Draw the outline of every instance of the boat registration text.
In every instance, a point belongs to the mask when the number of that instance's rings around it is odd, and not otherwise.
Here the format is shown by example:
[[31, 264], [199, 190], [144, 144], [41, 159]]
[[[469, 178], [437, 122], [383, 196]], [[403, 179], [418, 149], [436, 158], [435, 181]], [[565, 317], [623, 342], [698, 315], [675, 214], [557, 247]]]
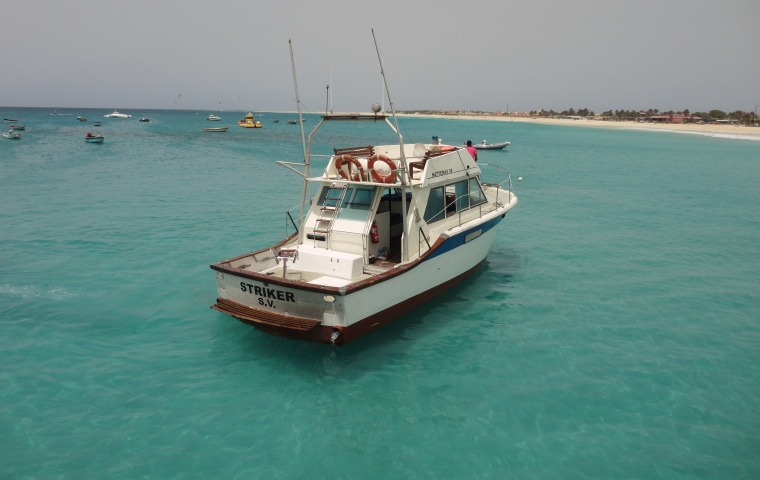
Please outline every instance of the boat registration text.
[[294, 293], [270, 288], [257, 286], [243, 282], [240, 282], [241, 291], [253, 294], [259, 297], [259, 303], [263, 305], [263, 299], [270, 299], [291, 302], [295, 302]]

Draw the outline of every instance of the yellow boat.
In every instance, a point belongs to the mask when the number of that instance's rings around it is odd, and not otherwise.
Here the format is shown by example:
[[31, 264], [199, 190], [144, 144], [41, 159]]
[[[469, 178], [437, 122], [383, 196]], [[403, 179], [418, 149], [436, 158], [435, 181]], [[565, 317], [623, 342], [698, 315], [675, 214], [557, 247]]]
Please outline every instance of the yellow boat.
[[262, 125], [260, 121], [254, 121], [254, 117], [252, 113], [249, 112], [244, 119], [239, 121], [238, 124], [239, 126], [247, 128], [262, 128]]

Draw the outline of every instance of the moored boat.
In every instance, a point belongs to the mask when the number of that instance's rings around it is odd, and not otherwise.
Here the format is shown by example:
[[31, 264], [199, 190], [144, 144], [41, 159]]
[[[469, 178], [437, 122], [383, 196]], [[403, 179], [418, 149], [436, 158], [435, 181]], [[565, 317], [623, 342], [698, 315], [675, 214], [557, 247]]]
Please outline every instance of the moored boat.
[[[304, 190], [317, 192], [313, 198], [302, 198], [302, 221], [295, 232], [274, 245], [210, 265], [216, 271], [218, 295], [214, 308], [268, 333], [326, 343], [343, 344], [389, 322], [441, 293], [474, 272], [487, 255], [497, 230], [496, 226], [518, 202], [510, 187], [481, 182], [479, 167], [466, 150], [455, 146], [424, 144], [405, 145], [402, 140], [397, 144], [336, 148], [324, 171], [310, 178], [308, 154], [304, 170]], [[311, 152], [311, 139], [323, 125], [348, 121], [385, 123], [400, 137], [386, 115], [378, 114], [325, 115], [309, 136], [306, 152]]]
[[25, 125], [21, 124], [12, 124], [9, 126], [10, 130], [20, 131], [24, 131], [25, 129]]
[[511, 144], [508, 141], [497, 143], [488, 144], [485, 139], [480, 144], [473, 144], [474, 147], [479, 150], [493, 150], [502, 149]]
[[89, 132], [84, 136], [86, 143], [103, 143], [104, 141], [104, 136], [100, 135], [95, 135]]
[[221, 119], [222, 118], [213, 114], [211, 114], [207, 117], [207, 121], [220, 121]]
[[83, 122], [84, 122], [88, 120], [84, 117], [78, 116], [76, 118], [78, 121]]
[[104, 115], [104, 118], [123, 118], [121, 119], [131, 118], [132, 116], [128, 114], [121, 113], [115, 110], [112, 113]]
[[93, 122], [92, 126], [99, 127], [102, 125], [100, 121], [97, 121]]
[[137, 121], [142, 122], [148, 122], [150, 121], [149, 118], [145, 117], [142, 117]]
[[3, 132], [2, 136], [7, 139], [20, 139], [20, 133], [17, 131], [11, 130], [7, 130], [9, 131]]
[[238, 124], [239, 126], [247, 128], [262, 128], [261, 122], [254, 120], [254, 115], [250, 112], [246, 114], [244, 119], [239, 121]]
[[208, 128], [204, 128], [203, 131], [208, 132], [226, 132], [228, 131], [228, 127], [206, 127]]
[[[466, 148], [440, 144], [404, 143], [385, 82], [395, 127], [378, 103], [373, 105], [373, 114], [326, 114], [307, 137], [301, 124], [304, 153], [303, 164], [281, 161], [275, 162], [303, 176], [302, 196], [296, 220], [286, 211], [286, 236], [275, 244], [210, 265], [216, 273], [218, 299], [211, 307], [268, 333], [293, 338], [340, 345], [364, 335], [437, 296], [474, 272], [487, 256], [499, 224], [518, 201], [512, 190], [509, 177], [499, 184], [481, 182], [481, 170]], [[334, 148], [323, 172], [313, 177], [310, 171], [313, 137], [324, 125], [349, 122], [389, 126], [399, 143]], [[301, 105], [296, 85], [297, 114], [302, 121]], [[288, 222], [295, 228], [293, 234], [287, 231]], [[362, 138], [372, 138], [363, 127]]]

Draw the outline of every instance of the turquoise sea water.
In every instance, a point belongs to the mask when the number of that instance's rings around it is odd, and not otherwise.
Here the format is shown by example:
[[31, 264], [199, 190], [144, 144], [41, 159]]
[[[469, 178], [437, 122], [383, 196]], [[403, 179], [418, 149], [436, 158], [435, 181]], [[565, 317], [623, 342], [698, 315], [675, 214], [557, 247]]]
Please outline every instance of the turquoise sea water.
[[[132, 111], [133, 119], [103, 119], [104, 110], [58, 110], [71, 115], [50, 116], [50, 110], [0, 108], [1, 117], [17, 118], [28, 127], [20, 141], [0, 140], [0, 479], [153, 478], [250, 478], [743, 479], [760, 477], [760, 142], [669, 133], [543, 126], [531, 124], [402, 118], [406, 142], [427, 142], [433, 134], [450, 143], [511, 140], [508, 150], [479, 153], [486, 182], [511, 171], [520, 204], [505, 218], [487, 261], [470, 281], [385, 328], [341, 348], [270, 337], [208, 308], [215, 301], [214, 275], [207, 264], [260, 248], [284, 236], [285, 210], [299, 203], [299, 177], [272, 162], [301, 160], [299, 127], [284, 122], [295, 115], [264, 113], [260, 131], [236, 127], [241, 112], [221, 112], [222, 122], [206, 122], [208, 112]], [[372, 143], [371, 126], [327, 132], [316, 151]], [[107, 137], [103, 145], [84, 143], [84, 133], [95, 130]], [[228, 134], [203, 133], [202, 127], [230, 125]]]

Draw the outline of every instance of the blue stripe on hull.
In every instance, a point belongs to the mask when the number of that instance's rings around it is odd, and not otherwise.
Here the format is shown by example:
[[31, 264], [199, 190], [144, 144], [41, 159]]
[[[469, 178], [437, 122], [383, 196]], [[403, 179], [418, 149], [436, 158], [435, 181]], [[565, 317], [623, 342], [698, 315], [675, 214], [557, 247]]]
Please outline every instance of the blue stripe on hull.
[[444, 243], [439, 246], [430, 256], [425, 259], [426, 262], [438, 256], [449, 252], [463, 245], [474, 238], [470, 239], [468, 237], [479, 230], [482, 232], [477, 237], [481, 236], [494, 227], [503, 219], [503, 215], [500, 215], [482, 224], [473, 227], [455, 235], [447, 238]]

